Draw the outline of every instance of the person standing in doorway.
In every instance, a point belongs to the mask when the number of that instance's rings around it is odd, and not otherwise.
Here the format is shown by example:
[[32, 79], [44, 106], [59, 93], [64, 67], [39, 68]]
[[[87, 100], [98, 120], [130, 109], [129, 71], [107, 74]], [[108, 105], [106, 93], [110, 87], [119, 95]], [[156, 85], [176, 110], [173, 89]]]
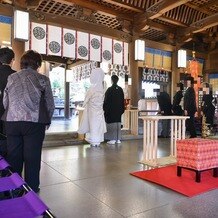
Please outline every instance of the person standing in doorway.
[[[3, 101], [3, 96], [5, 87], [6, 87], [8, 76], [15, 72], [12, 68], [12, 66], [14, 59], [15, 55], [12, 49], [11, 49], [7, 47], [3, 48], [0, 48], [0, 86], [0, 118], [1, 118], [5, 110], [4, 108]], [[4, 137], [2, 136], [6, 134], [5, 133], [3, 126], [3, 122], [4, 121], [0, 120], [0, 137]]]
[[181, 116], [185, 113], [184, 112], [182, 108], [181, 103], [183, 96], [183, 91], [184, 87], [183, 82], [182, 84], [181, 82], [177, 84], [177, 91], [173, 98], [173, 104], [172, 108], [174, 116], [175, 115]]
[[190, 133], [190, 138], [194, 138], [197, 136], [195, 126], [194, 120], [195, 118], [195, 114], [197, 111], [196, 100], [196, 96], [194, 88], [194, 78], [192, 77], [188, 77], [186, 81], [187, 81], [187, 88], [184, 95], [184, 114], [185, 116], [189, 116], [189, 119], [186, 120], [187, 128], [187, 129]]
[[109, 144], [121, 143], [121, 117], [124, 112], [124, 94], [123, 89], [119, 86], [117, 84], [119, 79], [117, 75], [112, 75], [111, 78], [112, 86], [108, 88], [105, 94], [105, 97], [103, 106], [105, 117], [105, 118], [107, 125], [107, 132], [105, 135], [105, 139], [110, 141], [106, 142]]
[[213, 93], [212, 88], [209, 83], [204, 83], [203, 86], [203, 96], [201, 105], [201, 109], [204, 116], [205, 114], [206, 119], [206, 123], [208, 124], [210, 129], [214, 128], [213, 127], [214, 121], [215, 109], [217, 102], [216, 98], [213, 97]]
[[[159, 106], [160, 114], [164, 116], [167, 116], [172, 115], [172, 107], [171, 100], [169, 95], [165, 90], [166, 87], [161, 85], [160, 90], [157, 94], [157, 99]], [[159, 137], [165, 138], [169, 138], [170, 132], [170, 120], [162, 120], [162, 127], [161, 136]]]
[[[46, 128], [50, 125], [52, 116], [55, 108], [50, 82], [48, 77], [47, 77], [37, 72], [40, 67], [42, 62], [41, 55], [33, 50], [29, 50], [22, 55], [20, 63], [21, 71], [12, 74], [8, 77], [8, 81], [4, 93], [3, 103], [4, 105], [5, 111], [2, 118], [5, 122], [6, 133], [7, 137], [7, 154], [6, 159], [13, 169], [15, 171], [21, 176], [24, 167], [24, 178], [27, 183], [35, 192], [39, 192], [40, 179], [41, 157], [42, 146], [45, 135]], [[43, 99], [44, 105], [43, 109], [41, 103]], [[47, 111], [47, 117], [43, 116]]]
[[92, 145], [90, 146], [96, 146], [97, 148], [100, 144], [100, 143], [104, 141], [104, 134], [106, 131], [106, 127], [103, 108], [104, 94], [104, 89], [103, 85], [104, 79], [104, 73], [102, 69], [100, 68], [96, 68], [91, 71], [90, 79], [91, 85], [88, 91], [87, 91], [83, 105], [84, 109], [83, 114], [78, 131], [79, 134], [86, 134], [85, 138], [87, 142], [88, 142]]

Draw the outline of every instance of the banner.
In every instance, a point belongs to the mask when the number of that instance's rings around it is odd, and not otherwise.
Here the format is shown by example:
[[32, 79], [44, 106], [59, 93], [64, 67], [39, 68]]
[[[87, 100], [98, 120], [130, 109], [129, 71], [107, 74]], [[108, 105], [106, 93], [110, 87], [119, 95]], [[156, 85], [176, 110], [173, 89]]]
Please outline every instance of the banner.
[[102, 37], [102, 62], [105, 62], [112, 63], [112, 39], [108, 38]]
[[115, 40], [113, 40], [113, 64], [116, 64], [123, 65], [123, 43], [119, 41]]
[[110, 64], [115, 64], [128, 66], [129, 62], [128, 49], [128, 43], [115, 40], [97, 35], [59, 27], [31, 22], [30, 25], [30, 40], [25, 43], [25, 51], [30, 49], [35, 50], [41, 54], [52, 55], [70, 58], [73, 59], [81, 59], [99, 62], [106, 62]]
[[123, 65], [128, 66], [129, 64], [128, 48], [128, 43], [124, 42], [123, 45], [124, 43], [124, 50], [123, 61]]
[[76, 46], [75, 48], [76, 42], [76, 32], [75, 30], [71, 30], [69, 29], [63, 28], [63, 53], [62, 51], [63, 57], [68, 57], [74, 59], [75, 59], [76, 55], [75, 56], [76, 49], [75, 51]]
[[31, 22], [31, 32], [30, 36], [29, 49], [35, 50], [36, 51], [41, 54], [46, 54], [46, 34], [47, 36], [46, 25], [44, 24], [40, 24]]
[[49, 55], [62, 56], [62, 29], [63, 28], [59, 27], [48, 25], [48, 37], [47, 44], [47, 54]]
[[90, 47], [90, 60], [92, 61], [96, 61], [100, 62], [101, 60], [101, 37], [96, 35], [90, 34], [89, 49]]
[[78, 30], [77, 35], [77, 49], [76, 47], [77, 51], [76, 58], [81, 59], [89, 60], [89, 35], [88, 33], [80, 32]]

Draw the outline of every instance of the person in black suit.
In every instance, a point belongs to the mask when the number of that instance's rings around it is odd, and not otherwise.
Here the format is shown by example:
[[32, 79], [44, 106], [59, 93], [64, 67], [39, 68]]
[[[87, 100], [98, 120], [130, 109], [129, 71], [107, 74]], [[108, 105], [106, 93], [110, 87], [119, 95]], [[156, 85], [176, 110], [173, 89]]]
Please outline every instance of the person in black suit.
[[[167, 116], [172, 115], [172, 107], [171, 100], [169, 94], [163, 89], [166, 87], [162, 86], [161, 86], [159, 91], [157, 93], [157, 99], [159, 106], [160, 114], [164, 116]], [[162, 120], [162, 126], [161, 137], [166, 138], [168, 138], [170, 134], [170, 120]]]
[[180, 116], [183, 115], [184, 112], [181, 105], [181, 101], [183, 97], [183, 91], [184, 87], [183, 82], [182, 84], [181, 82], [177, 84], [177, 91], [173, 98], [173, 107], [172, 105], [173, 114], [176, 115]]
[[209, 128], [212, 128], [214, 123], [215, 108], [217, 103], [216, 97], [215, 99], [213, 96], [212, 88], [208, 83], [204, 83], [203, 86], [203, 96], [201, 106], [202, 114], [205, 115], [206, 119], [206, 123], [209, 124]]
[[117, 84], [119, 79], [117, 75], [112, 75], [111, 79], [112, 83], [112, 86], [107, 89], [104, 100], [103, 107], [105, 118], [105, 119], [107, 126], [107, 131], [105, 134], [105, 139], [110, 141], [106, 142], [109, 144], [121, 143], [121, 117], [124, 112], [124, 94], [123, 89], [119, 86]]
[[[1, 118], [5, 110], [3, 104], [3, 95], [5, 87], [6, 87], [8, 76], [15, 72], [12, 68], [11, 69], [14, 59], [15, 55], [12, 49], [11, 49], [7, 47], [3, 47], [5, 48], [0, 48], [0, 86], [0, 117]], [[3, 121], [0, 119], [0, 137], [4, 138], [5, 132], [4, 128]]]
[[184, 97], [184, 115], [190, 117], [186, 122], [187, 129], [190, 133], [190, 138], [194, 138], [197, 136], [194, 122], [194, 118], [195, 114], [197, 111], [196, 100], [196, 96], [194, 88], [194, 78], [192, 77], [188, 77], [187, 80], [187, 87], [188, 87], [185, 92]]

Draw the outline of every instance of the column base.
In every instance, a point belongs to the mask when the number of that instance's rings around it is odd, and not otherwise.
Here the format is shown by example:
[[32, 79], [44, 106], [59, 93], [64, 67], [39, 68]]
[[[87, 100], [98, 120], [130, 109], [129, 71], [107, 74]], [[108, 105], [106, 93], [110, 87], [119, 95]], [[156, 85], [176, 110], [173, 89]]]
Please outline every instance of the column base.
[[142, 164], [154, 167], [164, 166], [171, 165], [176, 163], [176, 158], [171, 156], [167, 156], [169, 157], [164, 157], [158, 158], [155, 160], [142, 160], [138, 162], [141, 164]]

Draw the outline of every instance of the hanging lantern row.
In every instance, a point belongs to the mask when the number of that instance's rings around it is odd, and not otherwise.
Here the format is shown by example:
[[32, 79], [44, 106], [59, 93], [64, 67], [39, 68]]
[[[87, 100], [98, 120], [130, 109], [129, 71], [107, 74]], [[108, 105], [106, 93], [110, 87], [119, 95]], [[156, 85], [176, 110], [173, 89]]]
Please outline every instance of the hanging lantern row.
[[126, 74], [127, 75], [129, 74], [128, 67], [126, 66], [115, 64], [111, 65], [113, 64], [109, 65], [109, 75], [118, 75], [116, 76], [124, 78]]
[[168, 82], [169, 80], [169, 72], [165, 70], [161, 69], [149, 68], [143, 68], [143, 78], [142, 78], [144, 82], [150, 81], [157, 82]]
[[[67, 70], [67, 82], [77, 82], [86, 79], [90, 78], [91, 72], [91, 70], [96, 68], [98, 63], [96, 62], [90, 62], [88, 63], [74, 67], [71, 69]], [[120, 77], [125, 78], [125, 76], [129, 74], [128, 67], [126, 66], [114, 64], [115, 65], [111, 64], [108, 67], [108, 71], [107, 71], [109, 75], [116, 75]]]
[[90, 62], [88, 63], [74, 67], [73, 67], [71, 71], [71, 75], [73, 78], [71, 81], [71, 82], [74, 81], [78, 82], [85, 79], [90, 78], [91, 70], [96, 68], [97, 66], [97, 62]]

